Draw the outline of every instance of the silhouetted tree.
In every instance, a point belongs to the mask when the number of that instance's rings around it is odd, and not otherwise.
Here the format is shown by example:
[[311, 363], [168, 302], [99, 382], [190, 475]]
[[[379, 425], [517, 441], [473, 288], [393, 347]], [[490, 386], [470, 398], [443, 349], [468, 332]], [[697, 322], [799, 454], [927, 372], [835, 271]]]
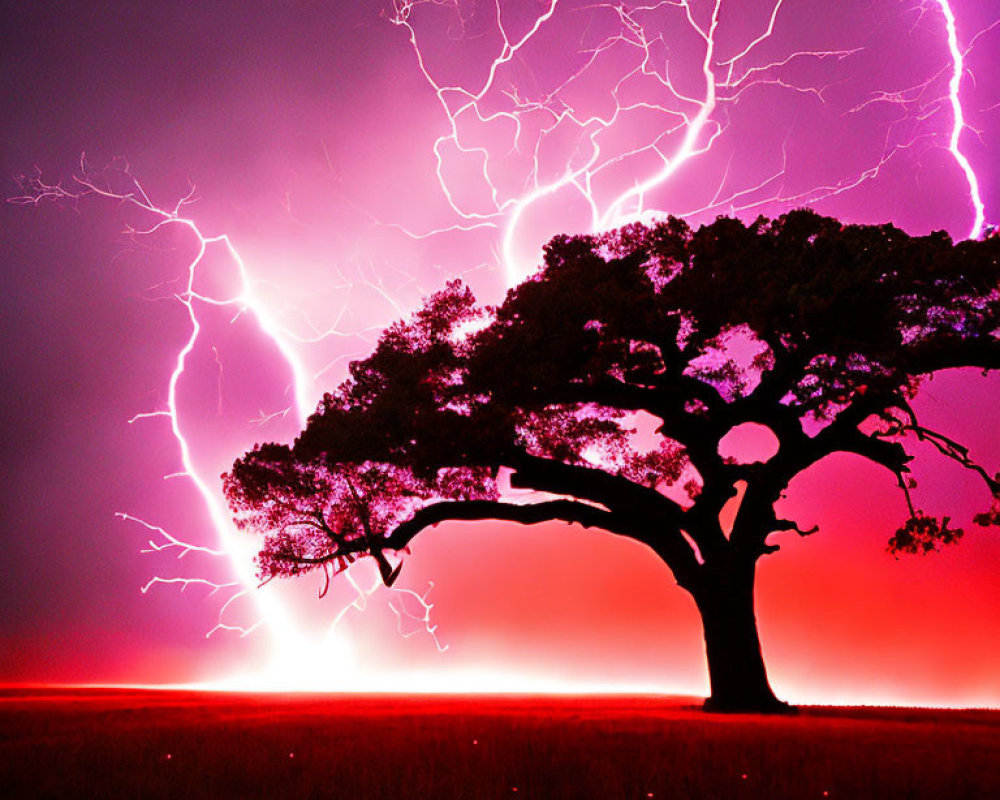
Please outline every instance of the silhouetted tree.
[[[363, 555], [375, 558], [387, 585], [399, 574], [386, 553], [402, 551], [421, 530], [447, 520], [565, 521], [627, 537], [650, 547], [692, 596], [703, 620], [713, 710], [786, 710], [771, 691], [762, 659], [754, 611], [754, 576], [758, 559], [779, 549], [770, 537], [784, 531], [812, 533], [777, 515], [774, 506], [793, 477], [835, 452], [853, 453], [884, 467], [896, 476], [910, 515], [889, 541], [889, 551], [924, 553], [958, 540], [962, 531], [913, 507], [907, 446], [919, 439], [983, 478], [994, 499], [991, 509], [975, 519], [981, 526], [1000, 523], [1000, 481], [970, 459], [966, 447], [919, 422], [910, 403], [923, 376], [952, 367], [996, 368], [1000, 363], [1000, 238], [954, 244], [944, 232], [914, 239], [892, 226], [853, 226], [803, 210], [750, 225], [724, 217], [695, 231], [675, 217], [650, 228], [634, 225], [602, 236], [555, 237], [546, 247], [544, 269], [509, 292], [499, 308], [478, 308], [469, 290], [452, 281], [409, 320], [386, 329], [372, 355], [351, 365], [349, 379], [324, 399], [293, 446], [263, 444], [237, 461], [223, 483], [238, 525], [264, 534], [258, 561], [260, 577], [293, 576], [325, 566], [329, 575]], [[764, 462], [742, 463], [720, 455], [720, 440], [748, 422], [769, 428], [779, 445]], [[502, 469], [513, 487], [537, 490], [538, 503], [505, 502], [497, 484]], [[719, 519], [726, 502], [741, 496], [729, 533]], [[633, 427], [642, 417], [655, 419], [657, 437], [635, 435]]]

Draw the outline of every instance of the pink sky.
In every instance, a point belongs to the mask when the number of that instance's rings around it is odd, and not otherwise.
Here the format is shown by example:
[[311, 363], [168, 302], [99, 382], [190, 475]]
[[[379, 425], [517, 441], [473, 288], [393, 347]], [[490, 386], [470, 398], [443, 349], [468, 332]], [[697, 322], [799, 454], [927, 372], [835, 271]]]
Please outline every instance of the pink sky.
[[[298, 414], [253, 421], [315, 399], [342, 379], [348, 360], [366, 354], [378, 331], [452, 276], [463, 275], [484, 302], [497, 300], [511, 280], [530, 271], [548, 237], [656, 212], [687, 215], [695, 223], [726, 213], [775, 215], [803, 203], [851, 222], [895, 224], [916, 235], [940, 228], [965, 238], [976, 221], [969, 179], [949, 145], [954, 123], [946, 19], [939, 2], [837, 3], [785, 0], [773, 15], [773, 34], [742, 56], [772, 22], [773, 2], [720, 2], [711, 39], [714, 106], [703, 66], [715, 4], [692, 0], [689, 14], [671, 2], [623, 20], [612, 8], [563, 2], [487, 81], [504, 44], [493, 4], [415, 5], [408, 14], [427, 74], [389, 4], [248, 6], [229, 12], [191, 3], [147, 3], [58, 12], [28, 8], [12, 11], [4, 51], [4, 174], [17, 175], [38, 164], [47, 180], [69, 180], [81, 151], [96, 168], [124, 156], [156, 204], [172, 207], [194, 181], [197, 200], [185, 212], [205, 236], [228, 234], [253, 281], [253, 305], [244, 313], [194, 302], [202, 328], [177, 387], [177, 418], [201, 481], [216, 493], [218, 474], [255, 441], [294, 436]], [[247, 636], [212, 629], [231, 590], [158, 585], [139, 593], [153, 576], [239, 581], [231, 559], [174, 550], [141, 554], [151, 532], [114, 516], [123, 511], [209, 549], [225, 548], [191, 479], [162, 479], [184, 468], [165, 416], [127, 422], [140, 413], [168, 410], [169, 378], [192, 327], [181, 293], [198, 239], [188, 231], [168, 228], [134, 246], [120, 231], [156, 220], [130, 205], [92, 197], [73, 203], [3, 207], [3, 413], [8, 479], [0, 589], [5, 657], [0, 680], [172, 682], [221, 678], [265, 665], [284, 641], [278, 622]], [[339, 656], [314, 652], [320, 670], [366, 673], [457, 675], [476, 669], [545, 680], [706, 690], [701, 637], [694, 606], [650, 553], [609, 536], [557, 526], [455, 525], [422, 535], [403, 573], [403, 587], [430, 599], [443, 654], [426, 633], [400, 638], [386, 592], [373, 594], [365, 613], [349, 612], [338, 626]], [[788, 542], [761, 566], [757, 609], [775, 691], [791, 700], [999, 705], [1000, 542], [990, 532], [971, 528], [962, 546], [933, 557], [893, 560], [884, 545], [905, 512], [890, 475], [845, 456], [799, 477], [786, 502], [822, 533]], [[994, 168], [1000, 139], [1000, 2], [953, 1], [958, 44], [966, 59], [959, 94], [968, 126], [958, 143], [979, 183], [987, 221], [997, 219], [1000, 191]], [[927, 421], [960, 438], [992, 469], [1000, 462], [994, 378], [950, 374], [928, 383], [918, 402]], [[964, 523], [988, 501], [980, 484], [928, 453], [919, 470], [918, 504]], [[267, 589], [305, 635], [316, 640], [353, 595], [344, 581], [319, 602], [315, 579]], [[218, 248], [198, 267], [194, 289], [213, 298], [241, 291], [233, 255]], [[501, 6], [508, 43], [516, 46], [550, 8], [546, 2]], [[221, 621], [246, 628], [261, 619], [262, 606], [248, 596], [226, 609]], [[667, 175], [637, 200], [628, 192], [667, 165]], [[298, 397], [289, 353], [299, 366]]]

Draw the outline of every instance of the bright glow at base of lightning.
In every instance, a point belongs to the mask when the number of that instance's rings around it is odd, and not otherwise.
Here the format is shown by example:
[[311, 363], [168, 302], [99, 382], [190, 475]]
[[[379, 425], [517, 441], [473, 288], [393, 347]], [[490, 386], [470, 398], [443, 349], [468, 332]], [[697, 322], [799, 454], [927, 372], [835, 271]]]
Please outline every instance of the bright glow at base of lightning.
[[[522, 238], [525, 221], [539, 202], [567, 189], [583, 200], [593, 232], [675, 213], [683, 217], [712, 212], [739, 213], [769, 204], [804, 205], [846, 192], [878, 176], [880, 169], [909, 142], [889, 148], [877, 163], [855, 175], [802, 192], [766, 194], [785, 173], [785, 165], [755, 185], [724, 191], [728, 169], [710, 203], [700, 208], [657, 209], [650, 205], [681, 169], [710, 150], [727, 127], [715, 112], [740, 102], [752, 88], [766, 86], [823, 97], [824, 88], [798, 86], [784, 77], [781, 69], [804, 60], [839, 61], [858, 53], [858, 49], [796, 51], [756, 64], [751, 58], [779, 33], [786, 0], [774, 1], [765, 25], [728, 58], [717, 56], [723, 0], [708, 0], [708, 15], [692, 0], [666, 0], [647, 6], [592, 5], [618, 21], [617, 32], [583, 52], [583, 66], [539, 99], [524, 98], [504, 73], [548, 26], [557, 25], [560, 0], [550, 0], [519, 38], [510, 36], [500, 1], [495, 0], [494, 29], [500, 40], [483, 80], [470, 87], [438, 79], [418, 34], [417, 18], [424, 10], [447, 5], [439, 0], [396, 0], [390, 21], [406, 32], [418, 70], [443, 113], [444, 130], [432, 147], [438, 186], [455, 221], [418, 231], [389, 219], [378, 221], [420, 240], [456, 232], [496, 230], [498, 261], [508, 286], [518, 282], [538, 262], [536, 252], [525, 263]], [[234, 317], [249, 315], [279, 351], [293, 377], [293, 410], [301, 427], [321, 392], [296, 351], [303, 341], [280, 326], [256, 290], [251, 273], [228, 235], [207, 236], [187, 210], [194, 190], [170, 208], [155, 205], [126, 166], [118, 170], [130, 183], [129, 191], [113, 191], [83, 163], [73, 191], [32, 178], [20, 202], [77, 201], [87, 195], [130, 204], [156, 221], [130, 233], [145, 237], [171, 225], [188, 231], [198, 247], [187, 268], [186, 288], [175, 296], [187, 313], [188, 335], [178, 350], [167, 383], [166, 407], [136, 414], [128, 423], [167, 423], [182, 461], [181, 475], [193, 483], [217, 532], [218, 547], [199, 546], [140, 518], [121, 511], [119, 518], [146, 528], [152, 538], [144, 552], [228, 556], [238, 581], [218, 583], [200, 577], [152, 578], [142, 589], [143, 593], [160, 584], [207, 589], [224, 597], [215, 626], [207, 633], [232, 632], [245, 636], [264, 625], [273, 639], [274, 660], [267, 669], [211, 685], [248, 688], [423, 690], [586, 691], [586, 686], [513, 673], [471, 672], [462, 676], [408, 675], [405, 687], [396, 679], [350, 669], [352, 647], [336, 627], [348, 612], [363, 611], [380, 584], [353, 568], [345, 576], [357, 596], [335, 613], [322, 642], [309, 635], [277, 594], [257, 587], [252, 564], [242, 552], [219, 489], [196, 470], [178, 412], [178, 386], [201, 333], [200, 305], [234, 309]], [[955, 15], [948, 0], [925, 0], [919, 9], [941, 12], [950, 61], [947, 101], [951, 110], [948, 150], [964, 177], [973, 218], [968, 238], [980, 237], [987, 221], [977, 174], [961, 148], [966, 125], [961, 98], [966, 53], [960, 46]], [[679, 87], [657, 55], [667, 44], [644, 20], [665, 11], [679, 14], [702, 48], [698, 70], [703, 85], [696, 95]], [[612, 93], [614, 108], [602, 115], [579, 109], [568, 98], [572, 89], [601, 67], [601, 57], [615, 47], [633, 50], [638, 64], [617, 77]], [[234, 296], [213, 298], [195, 291], [197, 273], [210, 250], [221, 250], [240, 276]], [[389, 599], [402, 635], [426, 632], [440, 651], [448, 648], [438, 638], [427, 593], [399, 590], [420, 611], [415, 614]], [[664, 124], [645, 141], [617, 152], [602, 141], [630, 112], [658, 113]], [[449, 172], [451, 152], [481, 161], [477, 178], [490, 204], [483, 210], [465, 201]], [[552, 179], [543, 178], [541, 140], [558, 128], [575, 130], [577, 141]], [[514, 151], [528, 160], [527, 179], [516, 191], [498, 181], [492, 162]], [[603, 194], [595, 186], [608, 172], [643, 157], [655, 165], [637, 170], [626, 184]], [[511, 131], [500, 149], [472, 142], [467, 131], [500, 122]], [[258, 616], [248, 625], [229, 621], [235, 602], [248, 596], [256, 606]], [[626, 84], [634, 80], [648, 81], [657, 90], [643, 100], [622, 101]], [[900, 92], [884, 92], [865, 101], [857, 109], [879, 101], [907, 105]], [[545, 119], [534, 139], [528, 134], [530, 120]], [[507, 107], [497, 109], [498, 98], [506, 98]]]
[[[294, 409], [300, 428], [313, 408], [310, 399], [318, 395], [291, 343], [294, 337], [272, 322], [263, 303], [254, 294], [254, 284], [242, 259], [227, 235], [206, 236], [194, 220], [181, 212], [191, 200], [194, 189], [171, 209], [155, 205], [124, 162], [117, 163], [113, 168], [118, 178], [125, 178], [131, 185], [131, 191], [114, 191], [82, 159], [74, 190], [43, 182], [40, 177], [29, 179], [31, 193], [15, 200], [26, 203], [49, 201], [77, 202], [88, 195], [127, 203], [157, 219], [149, 227], [128, 229], [131, 236], [150, 236], [168, 226], [181, 226], [194, 236], [198, 249], [186, 268], [186, 288], [174, 296], [186, 311], [190, 326], [187, 338], [177, 352], [168, 382], [166, 409], [137, 413], [127, 423], [166, 420], [177, 447], [184, 470], [163, 477], [190, 479], [202, 499], [220, 543], [218, 548], [195, 544], [178, 537], [159, 526], [122, 511], [115, 514], [124, 521], [140, 525], [153, 535], [143, 553], [174, 552], [179, 560], [192, 553], [229, 558], [238, 581], [220, 583], [200, 577], [152, 577], [141, 589], [143, 595], [158, 585], [180, 587], [181, 593], [192, 586], [207, 587], [211, 594], [229, 594], [220, 607], [216, 624], [206, 633], [207, 638], [222, 630], [246, 636], [266, 624], [273, 639], [274, 661], [260, 674], [248, 680], [255, 686], [277, 688], [304, 687], [323, 688], [344, 677], [337, 667], [350, 661], [351, 645], [336, 633], [336, 625], [350, 609], [364, 610], [368, 598], [381, 587], [376, 583], [364, 590], [349, 573], [346, 577], [358, 596], [337, 614], [321, 642], [305, 632], [290, 609], [279, 597], [257, 585], [251, 560], [242, 553], [221, 492], [197, 471], [178, 411], [178, 387], [203, 327], [196, 304], [235, 308], [234, 319], [247, 313], [253, 317], [266, 337], [276, 346], [293, 376]], [[222, 247], [239, 274], [239, 292], [232, 297], [213, 297], [194, 291], [198, 271], [212, 247]], [[442, 651], [430, 617], [431, 604], [423, 594], [401, 589], [395, 593], [412, 597], [423, 611], [418, 616], [390, 604], [403, 632], [403, 619], [419, 622]], [[234, 624], [224, 620], [235, 602], [248, 595], [257, 607], [258, 619], [250, 624]]]

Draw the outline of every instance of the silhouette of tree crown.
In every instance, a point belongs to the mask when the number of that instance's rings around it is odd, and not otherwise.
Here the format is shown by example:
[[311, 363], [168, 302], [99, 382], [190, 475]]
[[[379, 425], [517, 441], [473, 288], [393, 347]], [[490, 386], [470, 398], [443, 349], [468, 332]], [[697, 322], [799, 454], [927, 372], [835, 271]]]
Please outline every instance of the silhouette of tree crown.
[[[222, 479], [237, 525], [264, 534], [257, 567], [262, 580], [326, 567], [330, 575], [363, 555], [375, 558], [387, 584], [399, 575], [384, 553], [403, 550], [420, 530], [446, 520], [502, 519], [527, 523], [561, 519], [643, 541], [663, 557], [682, 586], [693, 587], [699, 566], [732, 547], [757, 558], [778, 548], [766, 539], [778, 531], [811, 532], [775, 515], [774, 505], [793, 476], [836, 451], [856, 454], [891, 470], [905, 496], [909, 517], [888, 542], [891, 553], [925, 553], [958, 540], [963, 532], [913, 506], [907, 447], [920, 440], [981, 477], [994, 497], [990, 509], [974, 518], [979, 525], [1000, 525], [1000, 480], [971, 459], [965, 446], [920, 424], [911, 402], [924, 376], [952, 367], [995, 369], [1000, 361], [1000, 237], [954, 244], [944, 232], [913, 238], [891, 225], [849, 225], [802, 209], [773, 220], [720, 219], [695, 231], [675, 217], [648, 228], [637, 224], [598, 236], [557, 236], [545, 247], [544, 268], [509, 293], [499, 307], [480, 307], [462, 282], [451, 281], [410, 318], [386, 329], [370, 357], [350, 364], [350, 378], [325, 396], [293, 445], [265, 444], [244, 455]], [[778, 450], [764, 462], [740, 463], [719, 454], [719, 443], [730, 431], [749, 422], [768, 427], [778, 440]], [[742, 483], [744, 494], [730, 533], [723, 532], [718, 513]], [[515, 487], [536, 490], [530, 503], [499, 490], [501, 474]], [[655, 421], [656, 436], [637, 434], [642, 419]]]

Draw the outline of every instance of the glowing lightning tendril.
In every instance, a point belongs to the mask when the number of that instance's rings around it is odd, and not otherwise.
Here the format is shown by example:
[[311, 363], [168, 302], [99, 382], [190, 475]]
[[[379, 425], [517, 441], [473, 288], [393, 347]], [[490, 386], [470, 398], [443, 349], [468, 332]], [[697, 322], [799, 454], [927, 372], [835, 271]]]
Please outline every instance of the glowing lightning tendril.
[[958, 43], [955, 17], [948, 0], [937, 0], [946, 21], [948, 46], [952, 61], [952, 74], [949, 84], [949, 95], [953, 116], [953, 126], [950, 138], [949, 149], [962, 170], [968, 183], [970, 200], [975, 212], [974, 220], [967, 238], [976, 239], [982, 234], [985, 221], [985, 207], [981, 198], [978, 178], [970, 163], [960, 148], [960, 139], [965, 126], [964, 115], [960, 97], [960, 86], [965, 69], [963, 55]]
[[[775, 33], [784, 0], [774, 2], [765, 29], [729, 58], [716, 57], [722, 0], [711, 0], [711, 14], [706, 25], [697, 20], [691, 0], [671, 0], [628, 8], [622, 5], [598, 4], [586, 7], [593, 13], [602, 10], [617, 17], [620, 30], [585, 52], [586, 63], [554, 89], [533, 102], [523, 99], [515, 89], [499, 92], [497, 85], [503, 68], [553, 21], [560, 0], [551, 0], [520, 39], [513, 41], [507, 31], [499, 0], [495, 0], [495, 29], [501, 39], [482, 83], [470, 88], [437, 80], [421, 47], [414, 20], [419, 5], [442, 5], [438, 0], [397, 0], [392, 22], [406, 29], [418, 69], [444, 113], [447, 129], [433, 144], [439, 188], [459, 222], [419, 233], [395, 224], [417, 239], [449, 231], [468, 231], [487, 226], [502, 230], [501, 257], [510, 284], [517, 282], [527, 271], [515, 254], [520, 224], [534, 203], [564, 189], [574, 189], [590, 209], [592, 232], [666, 215], [647, 206], [647, 197], [661, 190], [684, 165], [708, 151], [726, 126], [714, 113], [724, 105], [734, 105], [753, 87], [774, 86], [823, 98], [823, 89], [800, 86], [782, 77], [781, 69], [804, 59], [844, 59], [859, 53], [859, 49], [797, 51], [756, 65], [749, 60]], [[664, 46], [662, 35], [651, 36], [641, 18], [666, 9], [681, 9], [690, 29], [703, 42], [701, 95], [696, 97], [679, 90], [666, 68], [655, 67], [654, 46]], [[889, 148], [876, 164], [841, 182], [790, 195], [777, 194], [737, 203], [784, 176], [785, 166], [758, 184], [723, 197], [721, 184], [710, 206], [672, 211], [685, 217], [718, 208], [738, 212], [771, 203], [804, 205], [852, 189], [875, 177], [894, 154], [912, 145], [906, 140]], [[954, 14], [947, 0], [936, 0], [945, 19], [952, 71], [948, 94], [954, 120], [948, 149], [965, 175], [975, 218], [969, 236], [976, 239], [983, 230], [985, 211], [976, 174], [960, 148], [960, 138], [965, 126], [959, 89], [964, 70], [963, 55], [958, 45]], [[581, 114], [564, 95], [615, 45], [635, 49], [639, 64], [621, 75], [612, 91], [615, 106], [609, 115]], [[526, 146], [532, 159], [528, 188], [506, 197], [491, 172], [492, 160], [503, 154], [469, 141], [468, 130], [482, 130], [499, 120], [510, 123], [511, 134], [504, 147], [523, 153]], [[446, 148], [481, 160], [480, 176], [494, 208], [486, 211], [471, 209], [457, 199], [457, 189], [445, 174]], [[619, 125], [625, 115], [638, 109], [661, 113], [665, 125], [640, 145], [622, 152], [602, 153], [601, 136]], [[549, 181], [541, 180], [539, 148], [545, 137], [561, 126], [574, 126], [586, 156], [576, 165], [569, 153], [562, 174]], [[660, 166], [636, 174], [631, 184], [602, 203], [594, 187], [595, 179], [611, 166], [653, 154]], [[627, 83], [638, 78], [654, 81], [656, 98], [626, 103], [620, 98]], [[526, 122], [533, 114], [549, 119], [533, 142], [524, 142]], [[856, 111], [877, 100], [904, 105], [899, 92], [885, 92], [852, 110]], [[490, 110], [500, 93], [510, 99], [506, 110]], [[668, 141], [678, 130], [684, 133], [671, 150]]]

